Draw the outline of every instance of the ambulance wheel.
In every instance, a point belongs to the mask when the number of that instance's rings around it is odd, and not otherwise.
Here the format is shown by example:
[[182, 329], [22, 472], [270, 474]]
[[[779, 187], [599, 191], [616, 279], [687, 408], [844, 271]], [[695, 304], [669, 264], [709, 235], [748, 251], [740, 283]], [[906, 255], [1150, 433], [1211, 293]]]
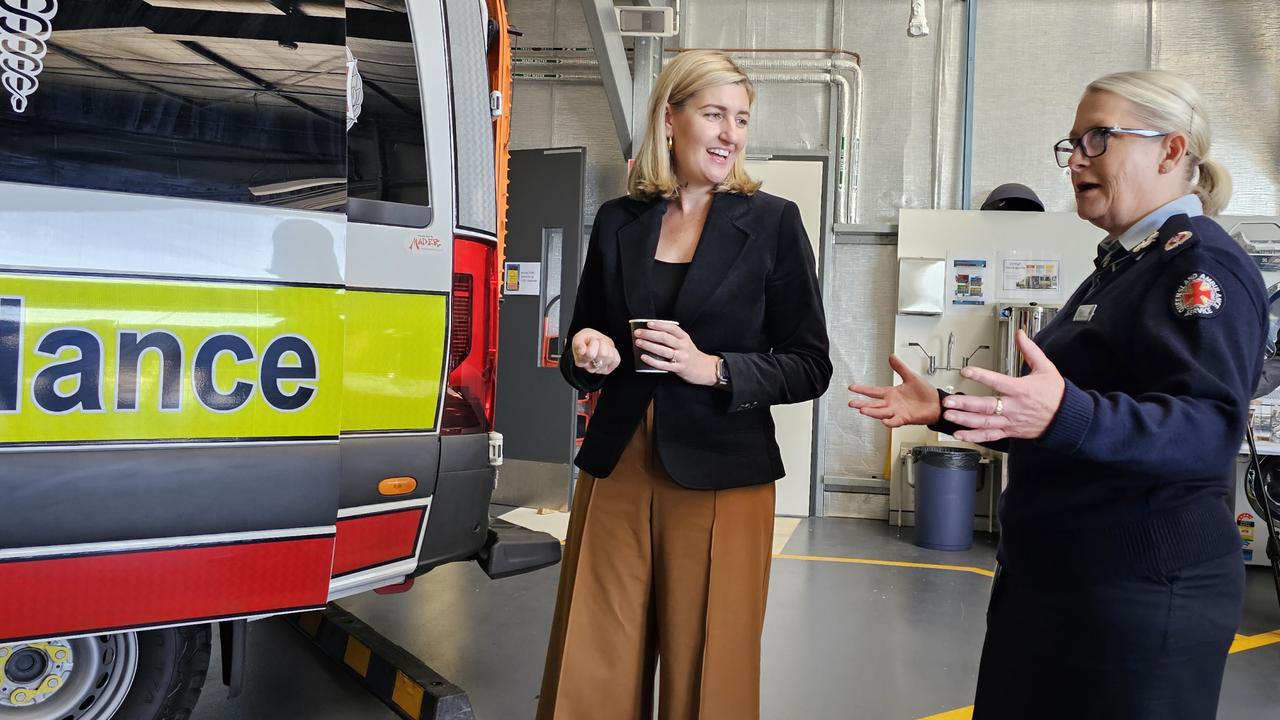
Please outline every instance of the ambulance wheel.
[[210, 657], [210, 631], [208, 625], [137, 632], [128, 632], [84, 638], [66, 639], [0, 645], [0, 720], [184, 720], [189, 717], [204, 684]]

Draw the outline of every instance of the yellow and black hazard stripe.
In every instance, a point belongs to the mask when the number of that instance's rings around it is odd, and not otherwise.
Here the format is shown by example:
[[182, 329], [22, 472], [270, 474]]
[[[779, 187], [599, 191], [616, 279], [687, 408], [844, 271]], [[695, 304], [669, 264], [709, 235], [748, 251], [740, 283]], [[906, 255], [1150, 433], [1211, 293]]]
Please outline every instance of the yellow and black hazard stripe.
[[368, 690], [400, 716], [412, 720], [471, 720], [474, 716], [469, 698], [464, 691], [444, 678], [407, 651], [383, 637], [353, 615], [331, 603], [324, 611], [303, 613], [292, 617], [293, 624], [315, 643], [324, 654], [353, 673]]

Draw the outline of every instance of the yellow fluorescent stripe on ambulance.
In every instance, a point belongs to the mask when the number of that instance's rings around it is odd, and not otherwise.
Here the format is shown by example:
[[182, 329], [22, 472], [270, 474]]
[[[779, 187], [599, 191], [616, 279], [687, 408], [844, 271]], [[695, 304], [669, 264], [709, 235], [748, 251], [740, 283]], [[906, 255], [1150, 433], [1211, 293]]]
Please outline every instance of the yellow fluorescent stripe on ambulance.
[[447, 298], [444, 294], [419, 294], [346, 290], [347, 339], [342, 431], [435, 430], [444, 368]]
[[[445, 297], [424, 295], [350, 293], [334, 288], [237, 283], [11, 275], [0, 275], [0, 444], [187, 439], [330, 437], [338, 435], [344, 405], [368, 416], [389, 394], [410, 389], [418, 395], [383, 410], [393, 424], [411, 415], [416, 428], [433, 428], [443, 362]], [[351, 300], [357, 323], [344, 343], [344, 317]], [[411, 338], [419, 354], [411, 356], [396, 345]], [[359, 371], [344, 387], [344, 360]], [[349, 296], [386, 295], [374, 302]], [[421, 421], [425, 405], [431, 405], [430, 419]]]

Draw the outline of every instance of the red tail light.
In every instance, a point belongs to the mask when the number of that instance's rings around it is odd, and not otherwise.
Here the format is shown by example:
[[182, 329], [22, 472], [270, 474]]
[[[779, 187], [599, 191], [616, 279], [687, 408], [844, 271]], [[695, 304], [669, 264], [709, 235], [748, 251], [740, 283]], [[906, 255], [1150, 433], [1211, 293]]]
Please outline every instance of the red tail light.
[[454, 239], [453, 289], [451, 301], [448, 379], [442, 428], [443, 434], [463, 434], [487, 432], [492, 428], [496, 371], [499, 278], [496, 262], [496, 245], [486, 241], [459, 237]]

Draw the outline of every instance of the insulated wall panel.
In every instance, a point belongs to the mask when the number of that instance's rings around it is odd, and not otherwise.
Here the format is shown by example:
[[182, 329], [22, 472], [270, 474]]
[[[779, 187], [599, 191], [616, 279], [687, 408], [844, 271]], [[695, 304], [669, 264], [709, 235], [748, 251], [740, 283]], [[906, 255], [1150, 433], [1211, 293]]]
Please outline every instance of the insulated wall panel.
[[1225, 165], [1235, 179], [1229, 214], [1280, 215], [1280, 13], [1275, 0], [1235, 0], [1228, 2], [1156, 2], [1153, 15], [1153, 64], [1183, 76], [1197, 86], [1206, 105], [1213, 133], [1211, 154]]
[[978, 6], [972, 193], [973, 208], [977, 208], [993, 188], [1006, 182], [1020, 182], [1034, 189], [1049, 211], [1072, 211], [1075, 207], [1071, 185], [1053, 159], [1052, 145], [1071, 130], [1076, 105], [1085, 86], [1100, 75], [1117, 71], [1147, 67], [1147, 0], [986, 0]]
[[834, 261], [827, 270], [834, 274], [833, 293], [827, 300], [828, 322], [834, 370], [828, 395], [829, 413], [826, 429], [825, 472], [828, 476], [866, 477], [882, 472], [890, 434], [880, 423], [864, 417], [847, 407], [849, 383], [888, 385], [894, 381], [886, 360], [893, 350], [894, 336], [893, 322], [897, 293], [897, 255], [895, 245], [856, 245], [838, 244], [834, 246]]
[[[896, 223], [898, 209], [929, 207], [933, 204], [935, 178], [940, 184], [941, 203], [947, 204], [954, 199], [953, 181], [958, 175], [958, 149], [960, 142], [959, 98], [962, 93], [963, 68], [960, 61], [964, 37], [964, 3], [960, 0], [926, 0], [930, 36], [912, 38], [907, 35], [910, 3], [895, 0], [837, 1], [837, 7], [843, 6], [843, 19], [833, 38], [836, 46], [859, 53], [864, 77], [863, 121], [856, 221], [864, 223]], [[941, 58], [944, 69], [940, 98], [936, 71]], [[944, 113], [935, 129], [935, 114], [940, 105]], [[935, 140], [939, 147], [935, 163]]]
[[556, 87], [553, 99], [554, 121], [551, 147], [584, 146], [587, 150], [585, 213], [588, 218], [593, 218], [600, 204], [625, 193], [626, 165], [621, 153], [604, 89], [601, 85], [567, 84]]
[[782, 2], [775, 0], [686, 0], [681, 4], [687, 24], [684, 44], [689, 47], [758, 48], [801, 48], [828, 47], [831, 38], [832, 4], [830, 0], [789, 0]]
[[825, 154], [827, 145], [829, 106], [832, 91], [830, 83], [800, 84], [757, 81], [757, 99], [752, 113], [747, 146], [748, 155], [752, 154], [753, 149], [784, 150], [810, 155]]

